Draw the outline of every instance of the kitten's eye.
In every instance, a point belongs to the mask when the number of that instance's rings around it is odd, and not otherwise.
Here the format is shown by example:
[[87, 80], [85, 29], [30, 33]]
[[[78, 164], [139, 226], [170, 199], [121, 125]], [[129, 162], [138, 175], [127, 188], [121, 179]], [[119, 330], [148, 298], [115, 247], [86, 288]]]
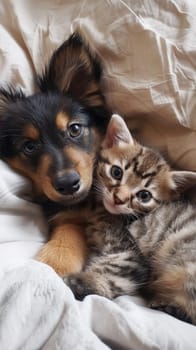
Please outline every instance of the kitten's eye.
[[112, 177], [117, 180], [121, 180], [123, 175], [123, 170], [118, 166], [113, 166], [112, 165], [111, 170], [110, 172]]
[[152, 197], [152, 195], [149, 191], [145, 190], [142, 190], [138, 192], [137, 191], [136, 195], [139, 200], [140, 201], [144, 203], [146, 203], [150, 201]]
[[73, 138], [75, 138], [81, 135], [83, 131], [83, 126], [81, 124], [75, 123], [70, 125], [69, 124], [68, 131], [69, 135]]
[[29, 156], [33, 154], [37, 151], [38, 147], [37, 143], [33, 142], [35, 141], [30, 140], [28, 141], [26, 141], [22, 146], [22, 151], [25, 155]]

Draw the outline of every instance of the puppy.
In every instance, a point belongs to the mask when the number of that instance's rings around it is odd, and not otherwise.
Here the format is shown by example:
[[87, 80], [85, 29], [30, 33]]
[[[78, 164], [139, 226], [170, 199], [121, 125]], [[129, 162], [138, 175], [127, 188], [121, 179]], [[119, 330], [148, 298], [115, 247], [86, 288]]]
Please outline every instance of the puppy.
[[109, 114], [105, 106], [105, 102], [100, 88], [101, 72], [101, 67], [83, 41], [79, 34], [75, 33], [54, 52], [42, 76], [36, 78], [39, 92], [31, 96], [25, 96], [23, 92], [12, 88], [0, 88], [0, 157], [16, 171], [31, 180], [32, 184], [34, 201], [41, 204], [48, 219], [50, 232], [50, 239], [39, 253], [37, 259], [50, 265], [61, 275], [72, 273], [80, 271], [86, 258], [87, 250], [83, 234], [84, 225], [81, 214], [81, 208], [85, 207], [92, 184], [93, 172], [97, 152], [109, 120]]

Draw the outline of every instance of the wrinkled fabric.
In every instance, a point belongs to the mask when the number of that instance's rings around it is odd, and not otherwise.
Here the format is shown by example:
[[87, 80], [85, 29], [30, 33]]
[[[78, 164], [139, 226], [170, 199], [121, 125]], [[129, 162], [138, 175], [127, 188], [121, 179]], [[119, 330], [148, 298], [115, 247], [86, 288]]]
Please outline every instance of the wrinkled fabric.
[[72, 1], [66, 0], [47, 0], [42, 2], [30, 0], [2, 0], [0, 6], [0, 55], [1, 83], [5, 84], [10, 83], [20, 86], [28, 93], [34, 92], [34, 83], [33, 76], [35, 72], [41, 73], [51, 54], [70, 34], [74, 30], [78, 30], [85, 37], [93, 52], [101, 58], [104, 71], [103, 82], [104, 91], [108, 105], [112, 112], [117, 112], [123, 115], [137, 138], [144, 143], [158, 148], [172, 163], [176, 167], [196, 170], [195, 160], [196, 152], [195, 140], [196, 86], [196, 5], [195, 0], [154, 0], [150, 1], [140, 0], [110, 0], [104, 1], [78, 0]]
[[34, 257], [38, 250], [42, 247], [48, 236], [46, 220], [45, 221], [39, 206], [24, 199], [30, 196], [31, 188], [30, 184], [21, 176], [15, 173], [2, 161], [0, 161], [0, 270], [9, 266], [17, 262], [24, 261], [25, 259]]
[[74, 299], [73, 294], [53, 270], [49, 266], [30, 260], [28, 262], [18, 263], [15, 267], [11, 266], [0, 273], [1, 288], [0, 293], [0, 350], [35, 350], [39, 349], [46, 350], [118, 350], [162, 350], [168, 349], [176, 350], [195, 350], [196, 333], [195, 327], [177, 320], [160, 312], [147, 309], [139, 300], [126, 296], [117, 298], [114, 302], [99, 296], [87, 296], [83, 302], [79, 302]]

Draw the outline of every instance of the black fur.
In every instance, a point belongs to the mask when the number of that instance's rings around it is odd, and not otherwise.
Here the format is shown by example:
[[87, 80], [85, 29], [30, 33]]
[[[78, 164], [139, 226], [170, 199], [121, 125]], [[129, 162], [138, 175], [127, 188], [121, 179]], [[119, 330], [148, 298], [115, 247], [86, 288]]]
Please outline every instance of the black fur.
[[[53, 186], [56, 180], [55, 176], [60, 172], [69, 170], [69, 174], [63, 175], [67, 184], [79, 176], [80, 181], [80, 175], [74, 168], [74, 164], [69, 152], [70, 148], [79, 153], [88, 155], [90, 160], [95, 158], [99, 140], [98, 134], [102, 138], [109, 119], [109, 114], [105, 106], [105, 101], [100, 89], [101, 67], [91, 53], [87, 46], [76, 32], [55, 51], [51, 59], [42, 76], [36, 76], [37, 85], [40, 91], [33, 95], [27, 96], [19, 89], [15, 89], [12, 87], [4, 88], [0, 88], [0, 157], [13, 167], [17, 171], [33, 180], [42, 164], [44, 156], [48, 156], [50, 163], [48, 167], [46, 176], [50, 177]], [[59, 112], [69, 116], [69, 126], [72, 122], [80, 125], [85, 131], [78, 137], [71, 137], [67, 128], [61, 132], [57, 127], [56, 120]], [[37, 140], [28, 139], [25, 135], [25, 130], [30, 126], [35, 128], [39, 135]], [[66, 205], [73, 199], [70, 195], [60, 198], [53, 201], [62, 202]], [[84, 199], [84, 195], [77, 198], [78, 202]], [[39, 182], [36, 177], [36, 181], [35, 188]], [[84, 192], [86, 197], [89, 189]], [[30, 149], [34, 148], [33, 153]], [[40, 183], [38, 187], [42, 187]], [[40, 182], [43, 181], [40, 177]]]

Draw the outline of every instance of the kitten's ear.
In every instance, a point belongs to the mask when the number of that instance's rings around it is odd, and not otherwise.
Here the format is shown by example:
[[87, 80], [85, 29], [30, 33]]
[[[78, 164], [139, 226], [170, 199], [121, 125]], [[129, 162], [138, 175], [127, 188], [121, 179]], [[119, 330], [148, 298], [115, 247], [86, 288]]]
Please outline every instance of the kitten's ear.
[[130, 132], [123, 118], [116, 114], [113, 114], [108, 125], [105, 137], [103, 143], [103, 147], [107, 148], [111, 148], [115, 145], [124, 144], [122, 143], [133, 145], [134, 141]]
[[88, 46], [78, 33], [74, 33], [55, 51], [50, 60], [48, 65], [45, 70], [44, 74], [38, 78], [38, 83], [39, 87], [42, 92], [54, 90], [67, 94], [85, 104], [89, 107], [98, 107], [103, 105], [103, 97], [100, 91], [101, 68], [99, 63], [90, 51]]
[[196, 172], [188, 171], [171, 171], [171, 175], [173, 184], [173, 190], [174, 190], [181, 193], [192, 187], [196, 185]]

